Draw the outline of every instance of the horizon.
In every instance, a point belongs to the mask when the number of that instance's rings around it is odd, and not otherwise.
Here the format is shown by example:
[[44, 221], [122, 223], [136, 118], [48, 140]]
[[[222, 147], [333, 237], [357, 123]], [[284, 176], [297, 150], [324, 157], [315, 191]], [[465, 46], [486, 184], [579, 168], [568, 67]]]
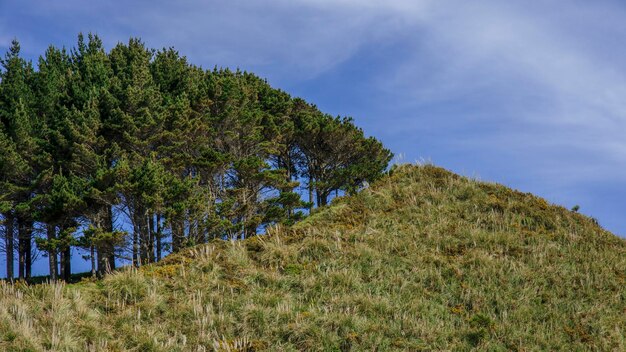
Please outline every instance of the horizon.
[[[520, 0], [503, 3], [490, 0], [469, 3], [460, 1], [391, 1], [373, 4], [350, 0], [334, 2], [323, 0], [273, 1], [264, 5], [239, 1], [229, 3], [188, 1], [178, 3], [101, 1], [86, 5], [75, 0], [60, 2], [0, 3], [0, 50], [4, 56], [13, 38], [20, 40], [23, 55], [35, 63], [48, 45], [74, 47], [79, 32], [99, 35], [108, 51], [118, 42], [127, 42], [130, 37], [139, 37], [151, 48], [174, 47], [193, 64], [206, 68], [219, 67], [240, 68], [266, 79], [273, 86], [317, 105], [323, 111], [333, 115], [352, 116], [359, 128], [382, 141], [403, 162], [427, 161], [460, 174], [530, 192], [566, 208], [580, 206], [580, 213], [596, 218], [603, 227], [621, 237], [626, 237], [626, 201], [626, 139], [622, 136], [626, 128], [626, 66], [626, 50], [620, 45], [626, 37], [626, 5], [616, 1], [581, 2], [544, 2], [530, 6]], [[44, 263], [33, 268], [33, 274], [48, 273]], [[75, 255], [75, 269], [79, 267], [80, 256]]]

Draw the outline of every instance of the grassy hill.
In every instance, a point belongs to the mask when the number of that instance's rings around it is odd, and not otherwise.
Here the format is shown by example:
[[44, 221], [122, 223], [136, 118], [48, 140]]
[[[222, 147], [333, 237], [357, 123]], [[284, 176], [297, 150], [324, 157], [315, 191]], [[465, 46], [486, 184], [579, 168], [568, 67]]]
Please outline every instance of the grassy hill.
[[339, 199], [295, 227], [270, 229], [269, 235], [238, 242], [216, 242], [169, 257], [158, 264], [135, 270], [124, 270], [97, 282], [28, 286], [0, 283], [0, 351], [48, 350], [105, 351], [318, 350], [336, 351], [385, 350], [583, 350], [626, 351], [626, 241], [600, 228], [591, 218], [548, 203], [543, 199], [495, 184], [474, 181], [432, 166], [401, 166], [381, 181], [354, 197]]

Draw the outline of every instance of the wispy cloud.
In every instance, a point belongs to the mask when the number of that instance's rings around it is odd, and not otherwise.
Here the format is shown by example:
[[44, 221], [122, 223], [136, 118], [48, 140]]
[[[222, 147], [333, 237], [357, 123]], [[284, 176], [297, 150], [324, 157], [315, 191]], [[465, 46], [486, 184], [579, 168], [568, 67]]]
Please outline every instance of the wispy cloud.
[[[352, 1], [311, 1], [307, 0], [256, 2], [237, 0], [225, 2], [219, 1], [158, 1], [111, 2], [97, 1], [85, 6], [83, 1], [69, 0], [61, 2], [35, 1], [27, 10], [19, 6], [11, 7], [8, 12], [18, 12], [29, 19], [28, 23], [38, 23], [37, 27], [56, 26], [55, 31], [93, 31], [99, 33], [109, 46], [132, 35], [141, 37], [153, 46], [174, 46], [197, 61], [233, 66], [280, 69], [304, 78], [311, 78], [332, 68], [356, 54], [363, 44], [384, 39], [403, 28], [403, 18], [395, 15], [406, 8], [413, 12], [419, 7], [410, 2], [398, 1], [375, 3]], [[29, 41], [35, 46], [44, 46], [50, 44], [31, 37]]]
[[[409, 11], [398, 12], [398, 16], [415, 19], [412, 53], [397, 67], [392, 67], [380, 75], [380, 84], [408, 103], [402, 109], [445, 104], [472, 106], [460, 113], [442, 117], [466, 128], [464, 136], [450, 135], [443, 131], [431, 131], [466, 147], [493, 153], [507, 154], [517, 161], [528, 165], [539, 174], [554, 177], [562, 170], [559, 181], [577, 182], [585, 178], [618, 178], [626, 182], [626, 140], [622, 137], [626, 128], [626, 72], [621, 61], [611, 57], [611, 48], [602, 48], [592, 42], [604, 34], [626, 33], [626, 26], [616, 20], [615, 13], [624, 12], [620, 5], [609, 3], [583, 3], [570, 7], [543, 5], [528, 6], [524, 3], [486, 1], [478, 2], [441, 1], [427, 3], [427, 16], [417, 15]], [[496, 123], [499, 128], [496, 134], [483, 133]], [[431, 123], [434, 128], [440, 128], [449, 122], [439, 120]], [[591, 166], [595, 172], [581, 172]], [[402, 130], [407, 131], [408, 126], [402, 123]], [[604, 174], [597, 170], [613, 171]], [[582, 25], [588, 32], [579, 30]], [[580, 11], [580, 6], [590, 11]], [[500, 146], [495, 152], [493, 145]]]

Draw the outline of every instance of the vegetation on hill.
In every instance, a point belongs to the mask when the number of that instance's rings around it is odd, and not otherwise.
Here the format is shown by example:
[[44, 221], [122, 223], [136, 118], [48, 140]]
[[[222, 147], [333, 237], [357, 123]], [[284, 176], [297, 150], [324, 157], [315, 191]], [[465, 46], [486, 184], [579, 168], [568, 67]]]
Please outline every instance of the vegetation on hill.
[[468, 179], [432, 166], [401, 166], [355, 196], [339, 198], [295, 226], [271, 228], [266, 235], [239, 241], [214, 241], [167, 257], [161, 263], [121, 270], [98, 281], [67, 285], [61, 283], [30, 286], [0, 283], [0, 349], [16, 351], [37, 350], [115, 351], [302, 350], [346, 351], [375, 350], [488, 350], [493, 351], [572, 350], [626, 351], [626, 242], [599, 227], [591, 218], [502, 186]]
[[72, 247], [84, 248], [91, 259], [93, 271], [101, 274], [114, 268], [119, 258], [138, 266], [160, 260], [163, 254], [218, 238], [249, 238], [267, 225], [291, 224], [303, 218], [313, 207], [326, 204], [332, 193], [353, 193], [365, 183], [378, 179], [387, 167], [391, 154], [377, 139], [366, 137], [350, 118], [333, 117], [318, 110], [315, 106], [272, 87], [264, 80], [250, 73], [225, 69], [205, 70], [191, 64], [174, 49], [152, 50], [137, 38], [116, 46], [107, 53], [98, 36], [80, 37], [77, 46], [71, 50], [49, 47], [35, 66], [21, 56], [17, 40], [0, 61], [0, 233], [3, 239], [0, 248], [5, 254], [8, 277], [30, 278], [34, 253], [38, 248], [49, 258], [50, 277], [70, 280]]

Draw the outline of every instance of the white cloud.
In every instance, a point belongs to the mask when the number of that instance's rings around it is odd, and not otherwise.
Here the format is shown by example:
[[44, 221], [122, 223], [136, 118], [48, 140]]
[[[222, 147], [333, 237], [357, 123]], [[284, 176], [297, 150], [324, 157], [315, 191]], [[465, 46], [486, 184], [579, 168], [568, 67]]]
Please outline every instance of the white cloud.
[[[392, 1], [378, 2], [314, 0], [301, 0], [306, 3], [325, 8], [330, 7], [374, 21], [381, 16], [393, 16], [395, 26], [371, 27], [372, 32], [382, 30], [395, 35], [401, 35], [411, 53], [403, 60], [389, 57], [391, 62], [401, 62], [399, 66], [382, 67], [376, 85], [385, 87], [389, 97], [394, 98], [395, 112], [406, 114], [432, 104], [471, 105], [467, 111], [438, 116], [439, 121], [416, 120], [412, 129], [410, 117], [397, 124], [397, 132], [407, 138], [417, 128], [424, 132], [423, 122], [435, 126], [428, 133], [440, 134], [442, 139], [450, 138], [450, 131], [436, 131], [453, 124], [469, 130], [465, 137], [454, 134], [452, 142], [474, 150], [507, 156], [530, 174], [540, 175], [556, 182], [576, 183], [585, 181], [626, 180], [626, 69], [623, 64], [626, 54], [622, 44], [626, 36], [626, 10], [618, 4], [607, 2], [552, 2], [540, 3], [487, 1]], [[479, 128], [498, 124], [497, 133], [481, 133]], [[381, 121], [381, 127], [390, 128], [388, 122]]]
[[[626, 35], [626, 22], [618, 22], [614, 16], [608, 16], [606, 26], [599, 26], [605, 15], [622, 11], [606, 3], [579, 3], [572, 7], [537, 5], [533, 8], [526, 3], [484, 1], [478, 2], [440, 1], [429, 5], [428, 16], [419, 16], [419, 32], [413, 38], [413, 53], [399, 67], [381, 75], [381, 82], [389, 93], [406, 92], [400, 99], [411, 101], [415, 109], [430, 104], [462, 105], [474, 101], [474, 106], [456, 115], [440, 116], [468, 129], [466, 137], [452, 141], [488, 153], [499, 153], [528, 166], [529, 170], [558, 179], [554, 175], [566, 175], [567, 182], [579, 182], [584, 179], [619, 178], [626, 182], [626, 139], [622, 136], [626, 128], [626, 71], [623, 65], [624, 53], [604, 47], [599, 42], [605, 35]], [[494, 124], [501, 126], [496, 134], [481, 133], [474, 124], [476, 117], [484, 127]], [[435, 130], [445, 124], [434, 122], [432, 133], [440, 133], [445, 139], [447, 132]], [[415, 15], [407, 11], [399, 15], [410, 17]], [[411, 105], [401, 108], [409, 112]], [[591, 172], [570, 172], [587, 169]], [[621, 60], [611, 57], [621, 54]]]
[[291, 74], [310, 78], [335, 67], [356, 53], [363, 44], [389, 34], [388, 29], [398, 28], [395, 18], [379, 14], [372, 10], [352, 12], [350, 7], [305, 1], [277, 1], [265, 3], [234, 1], [226, 3], [202, 3], [192, 2], [171, 4], [166, 2], [158, 6], [142, 7], [140, 12], [131, 11], [114, 19], [118, 24], [131, 30], [153, 45], [175, 43], [177, 47], [192, 56], [203, 61], [247, 67], [277, 66]]

